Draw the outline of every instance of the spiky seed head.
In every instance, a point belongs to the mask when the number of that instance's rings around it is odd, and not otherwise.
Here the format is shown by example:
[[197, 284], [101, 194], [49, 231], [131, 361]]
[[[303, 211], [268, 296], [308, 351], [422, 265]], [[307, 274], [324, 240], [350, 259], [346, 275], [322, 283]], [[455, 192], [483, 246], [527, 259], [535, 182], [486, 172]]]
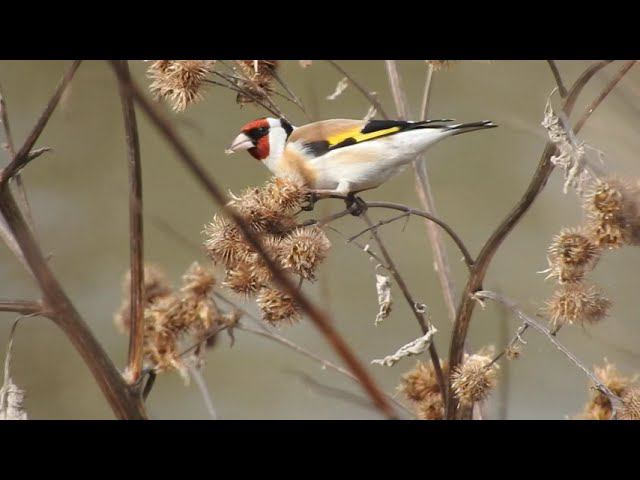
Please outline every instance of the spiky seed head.
[[327, 252], [331, 245], [324, 231], [316, 226], [299, 228], [283, 239], [280, 245], [280, 251], [282, 266], [290, 269], [305, 279], [311, 280], [315, 280], [315, 271], [318, 266], [326, 257]]
[[200, 296], [208, 296], [212, 291], [213, 287], [215, 284], [215, 278], [212, 271], [204, 268], [197, 262], [194, 261], [182, 278], [183, 282], [182, 292], [188, 293]]
[[[614, 394], [619, 397], [623, 397], [626, 392], [633, 386], [638, 377], [627, 377], [622, 375], [617, 369], [615, 365], [609, 362], [605, 358], [603, 366], [594, 366], [593, 370], [598, 380]], [[595, 384], [591, 381], [590, 386], [590, 397], [583, 409], [582, 413], [576, 417], [580, 419], [593, 420], [610, 420], [612, 416], [613, 410], [611, 400], [605, 394], [594, 388]]]
[[575, 323], [588, 324], [595, 323], [602, 320], [606, 317], [611, 306], [611, 302], [597, 286], [580, 282], [568, 283], [559, 286], [551, 297], [546, 303], [546, 311], [550, 317], [552, 333], [555, 333], [562, 325]]
[[562, 229], [559, 234], [555, 236], [548, 250], [548, 256], [551, 270], [550, 275], [557, 278], [560, 283], [580, 281], [585, 273], [593, 269], [599, 258], [600, 250], [591, 239], [587, 233], [582, 227], [578, 228]]
[[625, 179], [615, 177], [597, 181], [594, 186], [588, 193], [584, 204], [584, 208], [588, 216], [588, 228], [592, 235], [596, 244], [601, 247], [612, 248], [617, 248], [627, 244], [640, 244], [640, 188]]
[[[172, 287], [164, 271], [158, 266], [151, 264], [144, 264], [143, 306], [146, 307], [158, 298], [172, 294]], [[114, 322], [116, 326], [121, 333], [128, 333], [130, 326], [130, 311], [131, 305], [130, 301], [131, 287], [131, 274], [129, 270], [125, 275], [122, 284], [123, 301], [119, 309], [114, 315]]]
[[242, 262], [226, 270], [226, 276], [223, 282], [223, 286], [230, 289], [235, 292], [246, 296], [253, 295], [269, 282], [271, 275], [269, 270], [254, 264]]
[[255, 253], [251, 246], [247, 244], [240, 230], [221, 216], [215, 215], [212, 221], [206, 225], [204, 230], [205, 240], [204, 245], [210, 258], [216, 262], [222, 262], [226, 267], [231, 267], [237, 263], [247, 261], [248, 257]]
[[302, 183], [289, 179], [284, 179], [275, 177], [267, 183], [264, 189], [264, 197], [266, 202], [270, 202], [272, 206], [279, 209], [285, 213], [289, 213], [300, 208], [303, 203], [308, 199], [309, 191]]
[[457, 398], [463, 403], [470, 404], [484, 400], [490, 393], [497, 383], [497, 373], [499, 366], [495, 363], [491, 363], [492, 358], [488, 355], [484, 354], [476, 354], [470, 356], [459, 366], [452, 372], [451, 376], [452, 388]]
[[422, 420], [444, 420], [444, 403], [442, 399], [442, 395], [439, 393], [429, 393], [420, 401], [419, 401], [415, 407], [417, 417]]
[[266, 287], [261, 289], [256, 299], [258, 305], [262, 312], [262, 319], [274, 325], [280, 325], [284, 323], [293, 323], [300, 318], [300, 312], [299, 307], [290, 295], [277, 289], [269, 287]]
[[175, 111], [184, 111], [188, 105], [201, 99], [200, 90], [207, 74], [212, 70], [215, 61], [207, 60], [159, 60], [152, 63], [146, 72], [152, 81], [150, 89], [155, 98], [168, 100]]
[[634, 387], [627, 390], [622, 397], [622, 406], [618, 415], [619, 420], [640, 420], [640, 388]]
[[242, 73], [247, 79], [240, 80], [238, 86], [245, 92], [239, 92], [236, 99], [237, 103], [243, 105], [247, 103], [253, 103], [257, 100], [262, 100], [269, 96], [273, 93], [274, 89], [272, 85], [278, 64], [278, 60], [240, 60], [236, 62]]
[[[438, 384], [435, 371], [431, 363], [426, 364], [420, 361], [418, 361], [412, 370], [402, 375], [400, 384], [397, 388], [406, 398], [414, 402], [420, 402], [425, 399], [430, 395], [435, 395], [440, 396], [440, 388]], [[441, 361], [441, 367], [446, 377], [447, 366], [447, 362]]]

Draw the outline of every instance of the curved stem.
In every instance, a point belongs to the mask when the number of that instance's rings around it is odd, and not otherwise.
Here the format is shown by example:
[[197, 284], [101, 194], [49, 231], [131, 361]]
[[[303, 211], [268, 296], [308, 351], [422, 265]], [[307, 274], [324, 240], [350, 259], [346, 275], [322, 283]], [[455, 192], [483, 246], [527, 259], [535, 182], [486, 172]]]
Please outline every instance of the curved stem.
[[[127, 148], [129, 179], [130, 269], [130, 316], [131, 322], [129, 338], [128, 371], [130, 382], [134, 385], [139, 378], [142, 370], [143, 358], [144, 329], [144, 303], [143, 232], [142, 195], [142, 179], [140, 150], [137, 123], [133, 103], [129, 96], [125, 95], [119, 83]], [[130, 78], [128, 63], [126, 60], [121, 62], [123, 74]]]

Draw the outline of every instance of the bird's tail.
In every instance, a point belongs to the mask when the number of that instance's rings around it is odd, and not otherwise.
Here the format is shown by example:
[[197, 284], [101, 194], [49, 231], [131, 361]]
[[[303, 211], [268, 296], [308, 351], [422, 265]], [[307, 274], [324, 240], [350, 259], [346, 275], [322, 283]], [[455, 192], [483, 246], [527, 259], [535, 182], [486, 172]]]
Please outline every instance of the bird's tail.
[[447, 126], [447, 131], [450, 131], [452, 135], [457, 135], [463, 133], [484, 129], [493, 128], [499, 126], [491, 121], [483, 120], [484, 121], [474, 122], [468, 123], [458, 124]]

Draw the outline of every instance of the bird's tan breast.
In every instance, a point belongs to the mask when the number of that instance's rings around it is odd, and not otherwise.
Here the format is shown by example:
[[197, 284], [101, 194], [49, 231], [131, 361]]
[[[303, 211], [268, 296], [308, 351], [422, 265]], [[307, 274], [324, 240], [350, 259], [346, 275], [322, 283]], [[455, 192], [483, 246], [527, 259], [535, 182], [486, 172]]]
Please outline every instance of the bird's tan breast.
[[280, 176], [284, 176], [304, 182], [304, 184], [310, 187], [314, 186], [316, 182], [318, 173], [314, 167], [310, 165], [308, 160], [302, 151], [295, 146], [289, 144], [278, 162], [276, 175]]

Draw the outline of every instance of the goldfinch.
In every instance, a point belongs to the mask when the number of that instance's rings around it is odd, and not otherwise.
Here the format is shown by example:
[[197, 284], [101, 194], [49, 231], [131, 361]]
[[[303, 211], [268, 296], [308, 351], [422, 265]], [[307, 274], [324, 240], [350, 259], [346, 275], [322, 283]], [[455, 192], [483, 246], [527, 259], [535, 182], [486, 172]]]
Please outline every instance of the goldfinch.
[[407, 121], [334, 119], [315, 122], [296, 128], [284, 119], [262, 118], [246, 124], [226, 151], [230, 153], [246, 150], [256, 159], [260, 161], [277, 177], [283, 177], [301, 181], [317, 195], [322, 196], [334, 194], [351, 195], [377, 187], [401, 171], [431, 146], [447, 137], [468, 132], [496, 127], [491, 121], [456, 124], [451, 124], [452, 120]]

